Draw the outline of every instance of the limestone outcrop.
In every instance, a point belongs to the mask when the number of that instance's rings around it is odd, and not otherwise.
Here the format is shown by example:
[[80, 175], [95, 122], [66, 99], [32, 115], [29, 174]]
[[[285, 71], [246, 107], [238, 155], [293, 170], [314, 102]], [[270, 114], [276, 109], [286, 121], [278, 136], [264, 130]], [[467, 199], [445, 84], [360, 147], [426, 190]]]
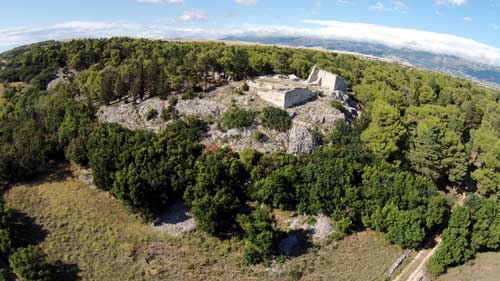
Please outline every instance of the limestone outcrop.
[[[332, 130], [338, 120], [355, 118], [359, 111], [359, 105], [345, 93], [338, 91], [331, 93], [328, 87], [324, 88], [324, 82], [320, 85], [310, 84], [305, 80], [292, 75], [287, 76], [279, 75], [258, 77], [246, 82], [251, 88], [247, 91], [242, 91], [245, 82], [232, 82], [227, 85], [216, 88], [209, 92], [204, 93], [198, 98], [187, 100], [179, 99], [173, 109], [178, 117], [196, 116], [207, 123], [207, 129], [200, 141], [208, 148], [222, 147], [227, 146], [237, 152], [248, 147], [264, 153], [268, 153], [280, 151], [298, 155], [311, 153], [319, 144], [312, 131], [316, 131], [326, 135]], [[149, 130], [157, 132], [164, 128], [168, 122], [161, 118], [162, 110], [169, 109], [169, 102], [155, 97], [144, 100], [139, 103], [121, 101], [108, 106], [103, 106], [99, 109], [97, 114], [99, 122], [117, 123], [131, 130]], [[286, 132], [269, 129], [259, 123], [258, 112], [267, 107], [279, 105], [286, 110], [292, 119], [292, 128]], [[220, 125], [220, 119], [223, 113], [232, 106], [240, 107], [256, 112], [256, 120], [251, 126], [226, 130]], [[281, 95], [281, 97], [275, 97], [265, 98], [262, 92]], [[149, 113], [153, 110], [158, 113], [153, 119]], [[312, 71], [320, 77], [322, 72], [316, 69]], [[343, 108], [339, 108], [338, 101], [342, 104]]]
[[287, 153], [299, 155], [297, 154], [308, 154], [312, 152], [316, 147], [318, 145], [310, 131], [307, 127], [300, 125], [294, 124], [292, 128], [290, 129], [289, 133], [287, 149]]

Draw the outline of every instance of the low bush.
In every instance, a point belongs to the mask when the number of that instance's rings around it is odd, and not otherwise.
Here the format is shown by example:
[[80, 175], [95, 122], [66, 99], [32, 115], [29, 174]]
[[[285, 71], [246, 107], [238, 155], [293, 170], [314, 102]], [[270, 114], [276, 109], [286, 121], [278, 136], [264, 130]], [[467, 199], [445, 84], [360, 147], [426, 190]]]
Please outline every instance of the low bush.
[[347, 111], [346, 110], [344, 106], [341, 101], [336, 100], [332, 100], [331, 102], [331, 106], [336, 109], [343, 113]]
[[269, 259], [272, 253], [273, 247], [273, 242], [275, 238], [275, 221], [269, 208], [262, 206], [253, 211], [250, 215], [238, 215], [237, 220], [245, 233], [246, 246], [244, 254], [245, 260], [248, 264], [255, 264], [260, 263]]
[[193, 92], [187, 92], [181, 95], [181, 100], [189, 100], [197, 98], [199, 95], [197, 93]]
[[260, 118], [263, 126], [267, 128], [276, 130], [281, 131], [286, 131], [290, 129], [292, 125], [292, 121], [287, 111], [279, 108], [273, 107], [266, 107], [262, 112]]
[[222, 116], [222, 124], [225, 129], [240, 128], [251, 126], [254, 122], [255, 118], [255, 114], [253, 111], [235, 107], [232, 107], [226, 111]]
[[158, 111], [155, 109], [153, 108], [149, 110], [146, 114], [146, 119], [149, 121], [157, 118], [158, 116]]
[[252, 132], [252, 134], [251, 136], [253, 140], [260, 142], [265, 142], [267, 140], [267, 136], [263, 133], [259, 131], [255, 130], [257, 131]]
[[9, 256], [9, 261], [11, 266], [14, 273], [23, 280], [36, 280], [45, 281], [54, 280], [54, 273], [51, 265], [46, 262], [46, 255], [39, 247], [31, 245], [25, 248], [21, 248]]

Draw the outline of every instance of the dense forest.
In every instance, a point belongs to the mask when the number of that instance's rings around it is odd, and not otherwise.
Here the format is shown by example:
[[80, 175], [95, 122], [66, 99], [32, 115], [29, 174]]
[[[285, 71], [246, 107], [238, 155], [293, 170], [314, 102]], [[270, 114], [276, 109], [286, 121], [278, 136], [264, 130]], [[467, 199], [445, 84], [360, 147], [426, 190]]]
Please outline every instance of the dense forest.
[[[418, 249], [432, 236], [442, 233], [443, 242], [427, 268], [432, 274], [439, 274], [474, 257], [478, 251], [498, 250], [500, 246], [500, 116], [500, 92], [484, 88], [467, 80], [376, 61], [368, 61], [352, 56], [312, 50], [257, 46], [236, 46], [219, 43], [181, 43], [122, 38], [42, 43], [9, 51], [0, 56], [0, 82], [7, 86], [0, 103], [0, 184], [5, 190], [11, 184], [31, 178], [46, 171], [62, 160], [92, 169], [96, 187], [109, 192], [146, 220], [150, 220], [180, 198], [190, 207], [200, 229], [218, 237], [240, 237], [246, 241], [245, 260], [251, 264], [268, 262], [279, 255], [275, 245], [279, 235], [271, 210], [277, 208], [308, 214], [326, 213], [335, 220], [335, 240], [366, 227], [385, 233], [386, 240], [403, 247]], [[332, 133], [318, 136], [323, 145], [310, 155], [296, 156], [283, 153], [262, 154], [249, 148], [237, 153], [225, 147], [211, 149], [199, 144], [206, 127], [204, 121], [193, 118], [178, 119], [171, 111], [160, 113], [169, 124], [162, 132], [132, 131], [115, 124], [99, 124], [94, 116], [99, 106], [122, 100], [136, 103], [153, 96], [170, 101], [173, 107], [176, 98], [207, 90], [212, 86], [260, 75], [278, 73], [306, 77], [314, 65], [345, 77], [352, 89], [352, 96], [363, 104], [367, 110], [353, 122], [342, 121], [332, 124]], [[0, 249], [3, 265], [9, 262], [14, 273], [27, 280], [50, 280], [51, 271], [37, 248], [17, 246], [9, 218], [9, 209], [2, 206], [0, 216]], [[253, 121], [254, 114], [234, 107], [222, 116], [225, 127], [239, 127]], [[262, 114], [263, 121], [278, 130], [288, 130], [291, 121], [278, 109], [268, 108]], [[74, 69], [78, 72], [71, 81], [47, 90], [47, 86], [60, 68]], [[469, 194], [464, 202], [459, 202], [446, 195], [452, 191]]]

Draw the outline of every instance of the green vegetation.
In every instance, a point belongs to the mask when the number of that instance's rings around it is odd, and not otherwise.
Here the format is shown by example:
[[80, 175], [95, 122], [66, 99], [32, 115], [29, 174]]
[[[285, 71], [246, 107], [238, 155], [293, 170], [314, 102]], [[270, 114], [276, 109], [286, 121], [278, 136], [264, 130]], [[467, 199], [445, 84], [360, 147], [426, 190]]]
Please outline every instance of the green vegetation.
[[15, 274], [24, 280], [35, 281], [47, 281], [54, 280], [53, 273], [50, 264], [46, 264], [46, 254], [42, 252], [40, 248], [35, 246], [28, 246], [28, 247], [19, 249], [15, 252], [9, 256], [9, 261], [13, 271]]
[[[445, 227], [442, 245], [429, 265], [429, 270], [435, 273], [443, 272], [447, 267], [463, 263], [481, 251], [498, 250], [500, 243], [496, 233], [498, 209], [496, 199], [500, 193], [500, 93], [479, 86], [466, 80], [375, 61], [366, 61], [351, 56], [301, 49], [287, 49], [259, 46], [230, 46], [220, 43], [178, 43], [119, 38], [97, 40], [78, 40], [37, 45], [4, 56], [8, 61], [0, 73], [0, 83], [28, 82], [31, 87], [10, 87], [4, 92], [0, 112], [0, 182], [2, 186], [29, 179], [46, 171], [58, 161], [68, 160], [92, 169], [96, 186], [110, 193], [146, 219], [151, 219], [175, 201], [184, 197], [202, 230], [217, 236], [236, 236], [242, 228], [247, 243], [247, 261], [253, 263], [272, 258], [271, 243], [276, 234], [269, 214], [259, 209], [249, 216], [247, 202], [309, 214], [325, 213], [333, 217], [342, 235], [361, 228], [371, 228], [384, 233], [387, 240], [406, 248], [419, 248], [430, 235]], [[227, 149], [204, 149], [199, 142], [206, 124], [194, 119], [178, 120], [175, 111], [176, 97], [195, 98], [202, 91], [231, 79], [240, 80], [251, 76], [274, 73], [293, 74], [304, 77], [314, 64], [345, 77], [354, 90], [354, 95], [367, 109], [360, 119], [332, 124], [332, 132], [321, 138], [323, 146], [310, 155], [298, 157], [282, 153], [262, 154], [246, 150], [239, 155]], [[94, 107], [122, 100], [137, 102], [153, 96], [169, 99], [169, 107], [161, 113], [161, 119], [173, 121], [159, 134], [130, 131], [117, 125], [97, 124]], [[291, 119], [285, 110], [267, 106], [259, 115], [260, 123], [267, 128], [284, 132], [291, 128]], [[227, 128], [251, 126], [255, 114], [245, 109], [232, 108], [222, 116], [222, 125]], [[463, 207], [450, 209], [451, 205], [439, 191], [445, 192], [449, 185], [460, 191], [476, 192], [484, 198], [471, 200]], [[60, 67], [75, 68], [79, 71], [74, 80], [49, 91], [45, 87]], [[9, 245], [5, 226], [0, 226], [0, 246], [7, 249]], [[157, 112], [149, 114], [151, 119], [157, 116]], [[216, 82], [214, 72], [221, 78]]]
[[253, 111], [242, 108], [237, 107], [233, 106], [222, 115], [221, 120], [222, 124], [225, 129], [242, 128], [251, 126], [254, 122], [255, 117], [255, 113]]
[[290, 129], [292, 125], [291, 119], [286, 111], [279, 108], [273, 107], [267, 107], [262, 110], [260, 115], [260, 119], [263, 126], [270, 129], [281, 131], [286, 131]]
[[273, 243], [276, 238], [276, 228], [274, 219], [272, 214], [268, 208], [263, 205], [255, 210], [249, 215], [239, 215], [237, 219], [242, 228], [245, 233], [246, 245], [244, 256], [247, 263], [252, 264], [256, 264], [264, 261], [270, 257], [273, 251]]
[[[50, 261], [62, 261], [73, 274], [57, 280], [74, 280], [78, 277], [83, 280], [140, 280], [144, 279], [181, 280], [187, 276], [202, 276], [206, 281], [234, 279], [246, 281], [265, 280], [290, 280], [291, 276], [300, 276], [307, 280], [334, 279], [341, 281], [382, 279], [393, 262], [401, 254], [401, 249], [383, 241], [383, 236], [371, 231], [356, 233], [342, 240], [296, 258], [285, 261], [285, 266], [278, 277], [266, 267], [258, 265], [250, 267], [245, 265], [244, 253], [247, 244], [246, 239], [216, 239], [202, 232], [192, 233], [181, 238], [174, 238], [145, 224], [132, 213], [123, 208], [122, 204], [104, 192], [89, 188], [74, 177], [63, 177], [51, 174], [46, 178], [24, 185], [16, 185], [5, 194], [4, 199], [9, 206], [23, 213], [50, 234], [39, 245], [47, 255]], [[37, 232], [24, 232], [24, 236], [30, 236]], [[60, 172], [64, 175], [67, 171], [63, 168]]]
[[500, 249], [500, 204], [495, 198], [486, 199], [475, 196], [469, 199], [464, 206], [457, 206], [453, 211], [447, 227], [444, 231], [442, 237], [443, 241], [435, 255], [430, 261], [428, 265], [428, 271], [434, 274], [439, 274], [445, 272], [449, 266], [458, 265], [462, 264], [474, 257], [477, 252], [492, 250], [493, 251]]
[[263, 133], [257, 130], [256, 130], [252, 132], [252, 139], [258, 142], [265, 142], [267, 138], [267, 136]]
[[193, 216], [197, 219], [198, 227], [208, 233], [216, 235], [228, 230], [235, 219], [239, 208], [244, 203], [243, 190], [242, 190], [245, 171], [243, 166], [236, 156], [230, 150], [223, 149], [216, 151], [214, 155], [203, 155], [196, 163], [196, 183], [188, 187], [184, 195], [185, 199], [190, 206]]
[[336, 100], [332, 100], [331, 102], [331, 106], [336, 109], [343, 113], [347, 111], [346, 110], [344, 106], [341, 101]]
[[156, 109], [153, 108], [149, 110], [146, 114], [146, 120], [148, 120], [149, 121], [157, 118], [159, 113], [158, 112]]

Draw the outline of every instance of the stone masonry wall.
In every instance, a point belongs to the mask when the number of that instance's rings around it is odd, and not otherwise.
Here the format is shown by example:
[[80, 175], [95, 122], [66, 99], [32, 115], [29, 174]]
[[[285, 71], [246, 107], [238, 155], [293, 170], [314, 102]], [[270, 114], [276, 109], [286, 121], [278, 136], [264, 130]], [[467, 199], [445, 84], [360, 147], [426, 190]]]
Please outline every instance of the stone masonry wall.
[[309, 89], [305, 88], [300, 88], [289, 91], [285, 95], [285, 99], [283, 107], [288, 108], [306, 103], [314, 98], [314, 95]]

